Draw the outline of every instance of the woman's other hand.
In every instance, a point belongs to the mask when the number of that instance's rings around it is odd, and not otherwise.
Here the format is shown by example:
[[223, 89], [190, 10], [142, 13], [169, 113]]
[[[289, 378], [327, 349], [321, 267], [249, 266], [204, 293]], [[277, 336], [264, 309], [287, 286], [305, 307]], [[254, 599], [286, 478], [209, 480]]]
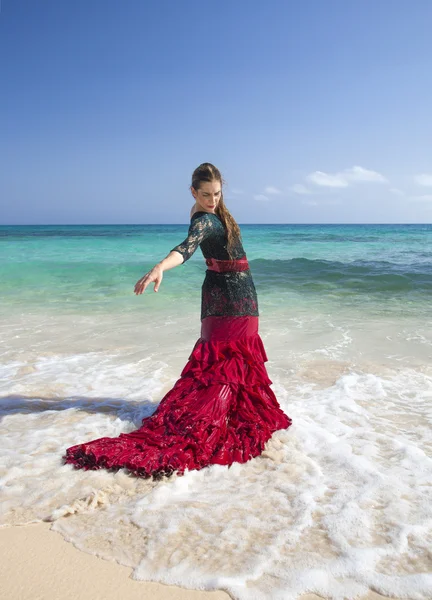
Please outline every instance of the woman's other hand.
[[159, 288], [163, 278], [163, 269], [158, 265], [157, 265], [147, 273], [140, 279], [139, 279], [135, 285], [134, 293], [137, 295], [142, 294], [150, 283], [154, 281], [155, 282], [154, 291], [157, 292]]

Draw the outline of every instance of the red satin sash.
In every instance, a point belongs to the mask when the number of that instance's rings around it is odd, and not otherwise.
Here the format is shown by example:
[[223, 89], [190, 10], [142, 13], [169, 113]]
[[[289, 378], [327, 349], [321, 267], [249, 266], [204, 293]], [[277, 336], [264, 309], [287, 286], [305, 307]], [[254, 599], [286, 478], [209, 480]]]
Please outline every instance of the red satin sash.
[[212, 258], [208, 258], [205, 260], [208, 270], [211, 270], [219, 272], [233, 272], [244, 271], [250, 268], [246, 257], [245, 257], [241, 259], [229, 260], [221, 260]]

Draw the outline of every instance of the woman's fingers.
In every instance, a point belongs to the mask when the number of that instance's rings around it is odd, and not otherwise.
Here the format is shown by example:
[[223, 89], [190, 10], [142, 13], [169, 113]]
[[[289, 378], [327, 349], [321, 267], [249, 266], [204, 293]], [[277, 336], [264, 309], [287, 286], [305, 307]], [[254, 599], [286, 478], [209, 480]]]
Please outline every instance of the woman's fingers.
[[141, 278], [135, 285], [135, 286], [134, 290], [135, 294], [140, 294], [143, 292], [150, 281], [149, 278], [149, 274], [147, 274]]
[[162, 274], [155, 272], [156, 273], [149, 272], [140, 279], [135, 285], [134, 291], [136, 295], [142, 294], [150, 283], [154, 281], [155, 283], [154, 291], [157, 292], [159, 288], [160, 284], [162, 280]]
[[144, 292], [148, 285], [151, 283], [152, 279], [150, 276], [146, 276], [142, 282], [141, 285], [141, 293]]
[[155, 292], [158, 292], [160, 284], [161, 284], [162, 280], [162, 273], [160, 276], [156, 278], [154, 289]]

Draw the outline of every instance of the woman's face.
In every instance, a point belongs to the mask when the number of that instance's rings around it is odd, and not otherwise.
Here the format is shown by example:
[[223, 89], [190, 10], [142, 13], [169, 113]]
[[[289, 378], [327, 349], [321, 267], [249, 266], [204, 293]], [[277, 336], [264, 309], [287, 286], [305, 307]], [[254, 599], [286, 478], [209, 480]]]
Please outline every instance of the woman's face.
[[202, 182], [200, 187], [197, 191], [192, 186], [191, 190], [196, 202], [198, 209], [207, 212], [215, 213], [215, 210], [221, 197], [221, 184], [217, 180], [212, 182]]

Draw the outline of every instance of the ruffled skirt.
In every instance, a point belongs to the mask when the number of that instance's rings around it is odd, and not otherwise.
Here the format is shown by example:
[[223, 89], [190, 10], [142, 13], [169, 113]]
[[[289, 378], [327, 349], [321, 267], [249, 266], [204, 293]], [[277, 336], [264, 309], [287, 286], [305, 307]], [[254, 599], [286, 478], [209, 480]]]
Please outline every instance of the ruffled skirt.
[[152, 415], [143, 419], [140, 429], [113, 438], [105, 437], [70, 447], [63, 456], [64, 462], [86, 470], [104, 468], [111, 470], [125, 468], [135, 475], [144, 477], [170, 475], [174, 472], [181, 476], [186, 469], [197, 470], [212, 464], [229, 465], [235, 462], [243, 463], [261, 454], [267, 441], [276, 430], [289, 428], [291, 420], [282, 410], [270, 386], [270, 380], [264, 363], [268, 360], [258, 329], [258, 316], [236, 317], [208, 317], [202, 320], [201, 333], [179, 378], [163, 398]]

